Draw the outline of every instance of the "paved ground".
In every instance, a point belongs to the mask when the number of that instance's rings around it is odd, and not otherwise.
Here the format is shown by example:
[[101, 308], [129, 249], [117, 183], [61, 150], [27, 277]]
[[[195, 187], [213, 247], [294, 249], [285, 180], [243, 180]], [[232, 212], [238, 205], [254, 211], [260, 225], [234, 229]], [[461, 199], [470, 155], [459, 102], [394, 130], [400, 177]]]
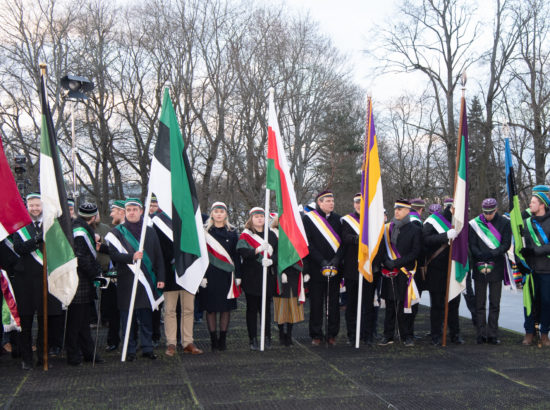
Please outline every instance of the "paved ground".
[[[345, 344], [345, 327], [343, 320], [337, 347], [311, 347], [305, 322], [297, 326], [294, 347], [280, 347], [276, 341], [272, 349], [265, 352], [251, 352], [248, 348], [243, 304], [239, 302], [239, 308], [232, 317], [227, 352], [208, 353], [193, 357], [181, 354], [173, 358], [165, 357], [163, 348], [156, 349], [160, 359], [154, 362], [143, 358], [131, 363], [121, 363], [117, 354], [104, 354], [107, 363], [92, 368], [90, 363], [78, 368], [68, 367], [61, 359], [52, 359], [53, 368], [46, 372], [35, 369], [27, 373], [19, 369], [19, 362], [4, 355], [0, 359], [0, 407], [13, 409], [26, 408], [95, 408], [174, 408], [237, 409], [260, 408], [298, 409], [317, 408], [392, 408], [411, 409], [516, 408], [531, 409], [550, 408], [550, 349], [520, 346], [521, 335], [502, 330], [500, 346], [476, 345], [471, 322], [463, 318], [462, 327], [467, 344], [462, 346], [432, 347], [426, 337], [410, 349], [400, 344], [384, 347], [363, 346], [358, 350]], [[204, 323], [196, 326], [197, 346], [209, 350], [209, 339]], [[416, 327], [417, 334], [425, 334], [428, 329], [427, 308], [421, 308]], [[106, 331], [102, 329], [100, 338], [104, 342]]]

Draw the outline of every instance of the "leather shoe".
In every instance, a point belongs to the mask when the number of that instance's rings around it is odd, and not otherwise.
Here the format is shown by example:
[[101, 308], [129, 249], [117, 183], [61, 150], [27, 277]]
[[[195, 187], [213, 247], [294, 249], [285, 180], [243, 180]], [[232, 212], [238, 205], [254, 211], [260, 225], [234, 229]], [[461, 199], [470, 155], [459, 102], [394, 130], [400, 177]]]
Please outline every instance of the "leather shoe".
[[321, 339], [319, 338], [313, 338], [311, 344], [314, 346], [319, 346], [321, 343]]
[[440, 337], [436, 336], [432, 336], [431, 339], [431, 344], [434, 346], [441, 346], [441, 341]]
[[451, 337], [451, 342], [458, 345], [462, 345], [466, 343], [465, 342], [458, 334], [457, 336]]
[[56, 346], [49, 349], [49, 351], [48, 355], [51, 357], [57, 357], [61, 352], [61, 348]]
[[190, 343], [185, 347], [183, 352], [186, 354], [198, 355], [203, 354], [203, 351], [195, 346], [193, 343]]
[[485, 337], [481, 336], [477, 336], [477, 344], [482, 344], [487, 343], [487, 339]]
[[500, 345], [501, 343], [501, 342], [498, 338], [494, 337], [491, 337], [487, 339], [487, 343], [494, 345]]
[[336, 344], [336, 339], [332, 337], [329, 337], [327, 342], [328, 342], [329, 347], [330, 346], [335, 346]]
[[32, 370], [33, 367], [32, 364], [28, 363], [24, 361], [21, 364], [22, 371], [23, 370]]
[[157, 358], [157, 356], [153, 353], [155, 352], [144, 352], [143, 354], [142, 352], [142, 357], [151, 359], [152, 360], [156, 360]]
[[67, 363], [68, 365], [76, 367], [79, 366], [83, 365], [81, 361], [74, 361], [68, 360]]
[[394, 343], [394, 340], [390, 338], [385, 337], [377, 344], [380, 346], [384, 346], [389, 345]]
[[137, 358], [135, 353], [128, 353], [126, 357], [126, 361], [128, 362], [132, 362], [136, 360]]
[[169, 344], [166, 349], [165, 354], [168, 356], [173, 357], [176, 353], [176, 346], [173, 344]]
[[118, 345], [114, 344], [112, 345], [108, 345], [105, 349], [105, 351], [110, 352], [114, 351], [118, 349]]
[[[106, 361], [98, 355], [96, 353], [95, 363], [98, 364], [103, 363]], [[86, 362], [93, 362], [93, 355], [92, 357], [83, 359]]]
[[526, 333], [524, 338], [522, 342], [523, 345], [528, 346], [532, 345], [534, 337], [534, 334], [532, 333]]

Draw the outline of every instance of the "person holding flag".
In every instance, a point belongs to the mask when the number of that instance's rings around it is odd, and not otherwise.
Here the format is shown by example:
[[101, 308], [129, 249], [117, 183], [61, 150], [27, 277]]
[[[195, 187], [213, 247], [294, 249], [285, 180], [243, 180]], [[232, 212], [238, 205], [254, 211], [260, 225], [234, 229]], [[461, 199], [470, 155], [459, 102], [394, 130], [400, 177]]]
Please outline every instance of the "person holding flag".
[[[273, 231], [268, 231], [268, 242], [264, 241], [265, 212], [263, 208], [253, 207], [249, 212], [249, 217], [245, 224], [245, 228], [241, 234], [237, 246], [237, 250], [242, 259], [242, 287], [246, 297], [246, 320], [251, 350], [258, 350], [259, 346], [257, 338], [257, 320], [262, 311], [263, 266], [268, 268], [266, 284], [265, 317], [265, 344], [266, 348], [271, 348], [271, 299], [275, 292], [276, 284], [276, 277], [271, 267], [277, 259], [277, 237]], [[267, 258], [262, 257], [267, 250]]]
[[378, 344], [383, 346], [394, 343], [394, 333], [397, 321], [398, 335], [407, 347], [414, 346], [413, 333], [413, 323], [412, 306], [419, 301], [418, 291], [415, 284], [414, 277], [419, 267], [418, 259], [423, 249], [422, 230], [416, 223], [412, 223], [409, 216], [411, 205], [407, 199], [400, 199], [395, 202], [394, 209], [394, 218], [385, 225], [384, 238], [377, 257], [381, 262], [382, 266], [381, 270], [383, 278], [382, 283], [382, 297], [386, 302], [386, 314], [384, 324], [384, 339]]
[[[525, 247], [522, 250], [522, 254], [532, 271], [534, 286], [534, 293], [539, 299], [540, 313], [540, 326], [541, 342], [543, 346], [550, 347], [550, 341], [548, 335], [550, 328], [550, 215], [550, 197], [546, 192], [534, 192], [531, 199], [529, 208], [531, 216], [524, 221], [526, 228], [524, 232]], [[523, 343], [525, 345], [530, 345], [533, 341], [535, 330], [535, 314], [532, 310], [530, 315], [526, 314], [524, 326], [526, 333]]]
[[[495, 198], [485, 198], [482, 203], [482, 214], [469, 221], [469, 245], [474, 265], [473, 278], [475, 287], [477, 326], [477, 344], [489, 343], [496, 345], [500, 344], [498, 337], [498, 323], [502, 285], [504, 278], [506, 266], [506, 254], [511, 245], [512, 234], [509, 221], [499, 215], [497, 211], [498, 205]], [[487, 293], [489, 287], [489, 313], [486, 317]]]
[[[211, 350], [225, 351], [228, 347], [226, 342], [231, 310], [237, 309], [237, 299], [240, 294], [241, 274], [241, 260], [237, 250], [237, 245], [239, 238], [236, 228], [229, 221], [227, 204], [219, 201], [212, 204], [209, 218], [205, 228], [208, 253], [210, 262], [202, 283], [202, 287], [199, 293], [200, 312], [206, 310], [206, 320], [211, 339]], [[217, 329], [217, 318], [219, 312], [219, 336]]]
[[[458, 232], [451, 226], [452, 214], [452, 202], [448, 202], [441, 214], [438, 207], [430, 206], [431, 215], [425, 220], [423, 228], [423, 236], [426, 252], [426, 287], [430, 294], [430, 311], [431, 337], [433, 345], [441, 345], [444, 316], [446, 287], [448, 278], [449, 241], [456, 238]], [[463, 344], [464, 340], [460, 337], [459, 316], [460, 294], [449, 302], [449, 324], [452, 343]]]
[[[38, 333], [37, 340], [38, 366], [43, 365], [43, 345], [42, 340], [44, 332], [43, 319], [43, 249], [44, 245], [42, 226], [42, 201], [39, 193], [31, 193], [26, 196], [28, 210], [33, 222], [22, 228], [13, 235], [15, 252], [21, 257], [14, 269], [14, 275], [13, 286], [20, 316], [22, 330], [19, 343], [22, 359], [22, 369], [27, 370], [33, 368], [32, 337], [33, 317], [36, 312], [38, 316]], [[48, 316], [62, 316], [61, 303], [48, 292], [47, 311]]]
[[[147, 233], [145, 240], [143, 251], [139, 251], [139, 243], [143, 222], [143, 204], [138, 198], [128, 198], [125, 203], [125, 221], [111, 230], [105, 239], [109, 244], [109, 254], [117, 270], [117, 297], [120, 314], [122, 333], [125, 334], [128, 320], [130, 302], [134, 279], [134, 274], [138, 274], [139, 282], [135, 299], [133, 318], [131, 328], [137, 325], [136, 315], [140, 323], [139, 330], [142, 356], [154, 360], [156, 356], [153, 351], [152, 338], [152, 309], [157, 309], [162, 300], [159, 290], [164, 288], [165, 274], [163, 257], [158, 238], [155, 231], [152, 227], [146, 227]], [[134, 337], [134, 332], [132, 328], [129, 332], [129, 342], [126, 360], [131, 361], [136, 359], [137, 342]], [[142, 260], [140, 271], [135, 273], [134, 261]]]

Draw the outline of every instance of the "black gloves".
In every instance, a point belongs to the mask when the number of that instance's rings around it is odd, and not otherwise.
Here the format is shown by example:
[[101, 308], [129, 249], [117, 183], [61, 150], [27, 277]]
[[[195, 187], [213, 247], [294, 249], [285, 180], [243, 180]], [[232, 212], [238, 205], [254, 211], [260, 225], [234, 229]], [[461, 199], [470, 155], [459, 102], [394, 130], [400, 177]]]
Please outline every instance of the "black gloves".
[[387, 259], [384, 261], [384, 265], [387, 269], [392, 270], [396, 267], [396, 264], [394, 260]]
[[35, 243], [38, 245], [42, 243], [43, 243], [43, 235], [41, 234], [36, 234], [34, 238]]

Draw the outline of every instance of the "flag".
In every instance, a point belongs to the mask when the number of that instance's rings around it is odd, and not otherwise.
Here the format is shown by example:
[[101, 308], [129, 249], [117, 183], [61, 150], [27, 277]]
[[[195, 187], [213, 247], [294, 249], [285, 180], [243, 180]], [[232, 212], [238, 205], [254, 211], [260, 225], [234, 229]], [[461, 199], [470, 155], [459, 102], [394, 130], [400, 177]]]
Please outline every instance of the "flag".
[[161, 112], [158, 138], [153, 157], [149, 183], [150, 191], [155, 193], [161, 210], [165, 212], [172, 221], [172, 227], [175, 265], [176, 282], [190, 293], [195, 294], [205, 273], [209, 263], [205, 234], [203, 226], [202, 217], [190, 166], [185, 149], [184, 143], [175, 112], [166, 87], [164, 94]]
[[383, 193], [381, 179], [381, 173], [376, 135], [372, 110], [372, 101], [369, 96], [368, 101], [367, 124], [364, 147], [362, 170], [360, 219], [359, 252], [358, 255], [359, 270], [366, 280], [373, 282], [373, 275], [372, 264], [376, 255], [384, 233], [384, 216]]
[[43, 204], [43, 232], [45, 245], [48, 274], [48, 289], [50, 293], [61, 301], [63, 305], [68, 306], [74, 297], [78, 285], [77, 266], [77, 260], [73, 251], [73, 236], [72, 227], [64, 184], [61, 165], [59, 157], [56, 137], [50, 110], [46, 95], [45, 72], [41, 76], [40, 92], [42, 112], [41, 119], [40, 183], [41, 197]]
[[4, 153], [1, 136], [0, 138], [0, 192], [2, 192], [2, 202], [0, 206], [0, 241], [4, 240], [7, 236], [13, 233], [32, 222], [17, 187], [7, 159]]
[[469, 219], [468, 212], [468, 144], [467, 113], [464, 95], [461, 99], [460, 120], [457, 147], [457, 159], [455, 177], [454, 206], [454, 211], [452, 221], [452, 225], [459, 235], [453, 240], [452, 247], [452, 253], [451, 274], [448, 292], [448, 301], [452, 300], [462, 292], [465, 288], [466, 276], [469, 270], [468, 251], [468, 223]]
[[523, 246], [522, 235], [522, 231], [524, 227], [520, 208], [519, 199], [516, 188], [513, 164], [512, 159], [508, 137], [505, 140], [505, 157], [506, 179], [509, 202], [509, 209], [511, 228], [514, 240], [514, 249], [517, 263], [523, 262], [526, 265], [523, 257], [520, 252]]
[[4, 332], [9, 332], [14, 330], [21, 331], [21, 325], [14, 293], [9, 278], [5, 270], [1, 269], [0, 272], [0, 288], [3, 297], [1, 307], [2, 323]]
[[307, 240], [302, 220], [299, 211], [295, 193], [284, 149], [275, 108], [273, 93], [271, 93], [269, 102], [268, 123], [268, 148], [267, 155], [266, 188], [275, 191], [278, 210], [279, 222], [278, 263], [278, 272], [282, 273], [287, 268], [297, 263], [309, 253]]

